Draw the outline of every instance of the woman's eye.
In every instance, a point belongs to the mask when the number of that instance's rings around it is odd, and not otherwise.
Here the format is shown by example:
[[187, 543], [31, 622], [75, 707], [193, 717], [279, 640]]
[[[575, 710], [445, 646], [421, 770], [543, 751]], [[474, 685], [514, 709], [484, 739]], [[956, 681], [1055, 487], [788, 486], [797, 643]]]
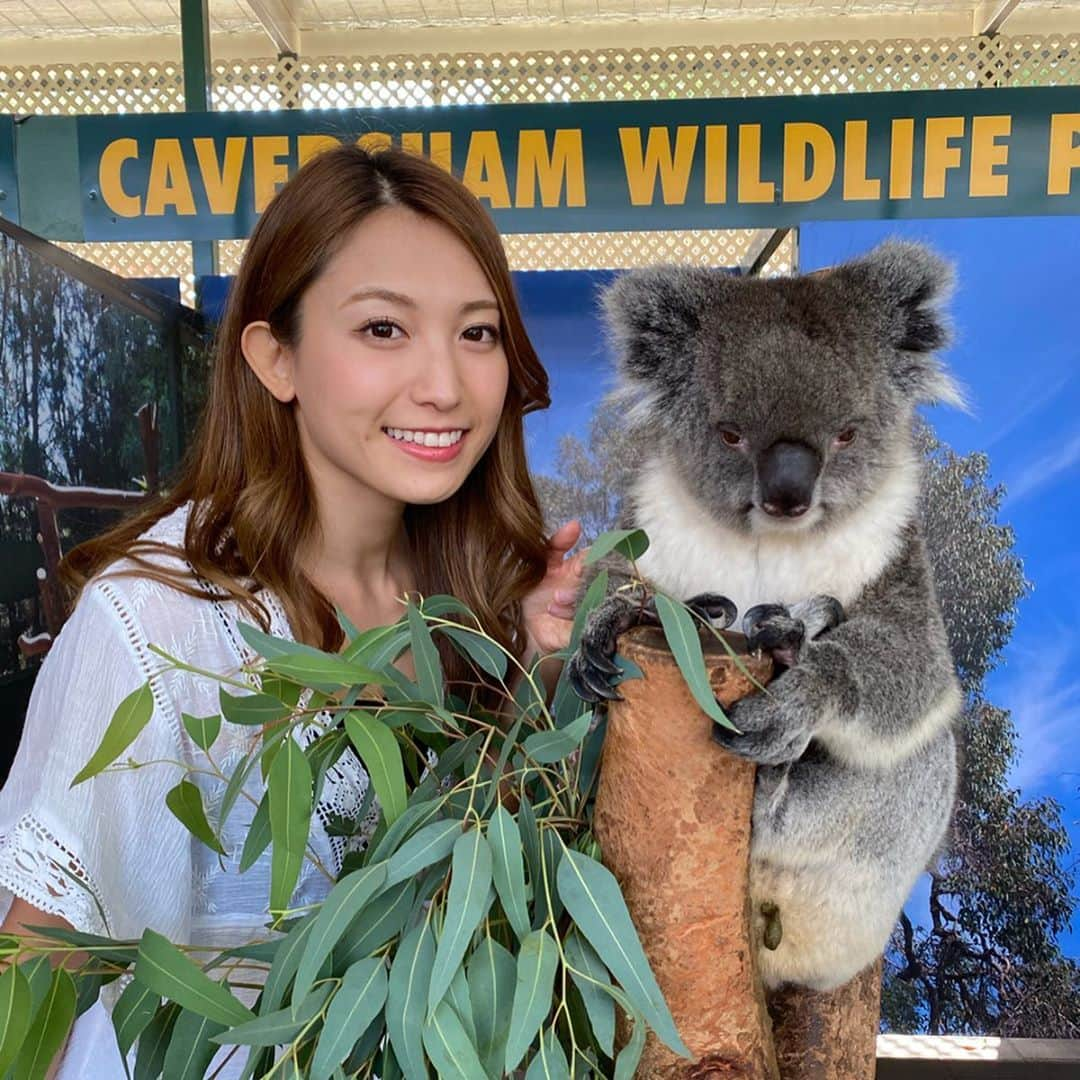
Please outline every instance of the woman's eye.
[[490, 324], [484, 324], [468, 327], [463, 333], [464, 338], [470, 342], [483, 343], [497, 343], [500, 339], [500, 335], [498, 327]]
[[381, 340], [392, 340], [398, 337], [403, 336], [404, 332], [400, 326], [391, 320], [383, 319], [377, 319], [364, 324], [359, 332]]

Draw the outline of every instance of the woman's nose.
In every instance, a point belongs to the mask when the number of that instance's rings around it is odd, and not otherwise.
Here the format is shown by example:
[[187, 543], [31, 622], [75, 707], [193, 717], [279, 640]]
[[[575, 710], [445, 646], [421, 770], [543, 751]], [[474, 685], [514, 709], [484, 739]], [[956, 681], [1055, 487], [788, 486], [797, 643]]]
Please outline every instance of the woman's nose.
[[454, 408], [459, 404], [462, 396], [462, 387], [457, 358], [451, 346], [439, 345], [427, 350], [413, 385], [413, 395], [418, 404], [431, 405], [444, 411]]

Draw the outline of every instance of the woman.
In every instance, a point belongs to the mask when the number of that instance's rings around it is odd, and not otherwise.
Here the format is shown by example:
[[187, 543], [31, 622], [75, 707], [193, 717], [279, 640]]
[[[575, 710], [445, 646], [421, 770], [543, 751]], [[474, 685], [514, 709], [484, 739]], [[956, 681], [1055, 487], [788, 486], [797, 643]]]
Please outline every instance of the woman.
[[[151, 644], [206, 671], [233, 672], [251, 658], [235, 626], [239, 619], [331, 651], [344, 642], [335, 607], [360, 629], [398, 620], [405, 592], [452, 593], [467, 603], [490, 634], [519, 656], [558, 649], [566, 640], [581, 562], [563, 558], [579, 535], [573, 522], [547, 541], [525, 463], [522, 416], [548, 404], [546, 376], [524, 332], [501, 243], [490, 220], [468, 190], [429, 161], [395, 149], [373, 154], [346, 145], [313, 158], [279, 193], [254, 229], [220, 328], [211, 391], [203, 425], [178, 484], [148, 510], [70, 554], [66, 568], [80, 598], [40, 672], [16, 763], [0, 798], [0, 912], [11, 902], [2, 930], [52, 923], [128, 939], [150, 926], [174, 940], [221, 944], [257, 934], [265, 923], [270, 859], [265, 855], [241, 877], [236, 863], [262, 782], [253, 768], [243, 800], [223, 825], [224, 860], [195, 841], [164, 805], [184, 766], [228, 773], [253, 750], [252, 730], [226, 725], [207, 758], [186, 732], [182, 717], [217, 713], [217, 685], [183, 670], [154, 678], [155, 716], [127, 754], [154, 767], [104, 773], [71, 789], [70, 782], [94, 751], [117, 704], [162, 666]], [[123, 1075], [109, 1021], [99, 1005], [79, 1021], [59, 1075], [86, 1077]], [[315, 902], [326, 892], [344, 852], [317, 822], [293, 905]], [[356, 813], [368, 780], [352, 755], [343, 758], [326, 784], [318, 815]], [[219, 779], [194, 773], [212, 821], [224, 790]]]

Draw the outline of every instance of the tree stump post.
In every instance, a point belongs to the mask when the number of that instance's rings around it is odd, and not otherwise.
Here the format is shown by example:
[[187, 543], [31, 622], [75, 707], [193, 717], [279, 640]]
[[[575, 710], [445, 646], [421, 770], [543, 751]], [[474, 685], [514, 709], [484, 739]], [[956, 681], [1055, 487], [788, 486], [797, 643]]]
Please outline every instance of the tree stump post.
[[[682, 1036], [695, 1057], [692, 1062], [675, 1055], [650, 1032], [636, 1076], [649, 1080], [727, 1080], [873, 1080], [881, 965], [828, 995], [789, 987], [767, 999], [756, 966], [756, 944], [751, 937], [749, 860], [755, 765], [725, 751], [711, 739], [711, 723], [694, 701], [659, 629], [640, 627], [620, 639], [620, 653], [640, 666], [645, 679], [625, 681], [619, 688], [624, 700], [611, 705], [593, 824], [606, 864], [618, 878], [643, 945]], [[724, 707], [757, 690], [717, 641], [707, 634], [701, 638], [712, 689]], [[749, 673], [763, 685], [772, 675], [769, 657], [745, 655], [745, 638], [726, 634]]]

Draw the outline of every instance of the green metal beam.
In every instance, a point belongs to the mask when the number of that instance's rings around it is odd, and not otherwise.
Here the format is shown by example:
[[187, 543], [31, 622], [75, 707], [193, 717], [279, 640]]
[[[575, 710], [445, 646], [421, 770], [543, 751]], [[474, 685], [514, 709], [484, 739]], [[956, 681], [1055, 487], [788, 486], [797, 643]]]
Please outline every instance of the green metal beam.
[[[212, 73], [210, 51], [208, 0], [181, 0], [181, 25], [185, 110], [189, 112], [208, 112], [211, 108]], [[213, 241], [194, 241], [192, 245], [194, 271], [197, 276], [218, 273], [217, 246]]]
[[[25, 229], [51, 240], [80, 241], [84, 240], [78, 147], [75, 117], [28, 116], [15, 125], [15, 139], [20, 221]], [[86, 193], [87, 198], [97, 198], [96, 191]]]

